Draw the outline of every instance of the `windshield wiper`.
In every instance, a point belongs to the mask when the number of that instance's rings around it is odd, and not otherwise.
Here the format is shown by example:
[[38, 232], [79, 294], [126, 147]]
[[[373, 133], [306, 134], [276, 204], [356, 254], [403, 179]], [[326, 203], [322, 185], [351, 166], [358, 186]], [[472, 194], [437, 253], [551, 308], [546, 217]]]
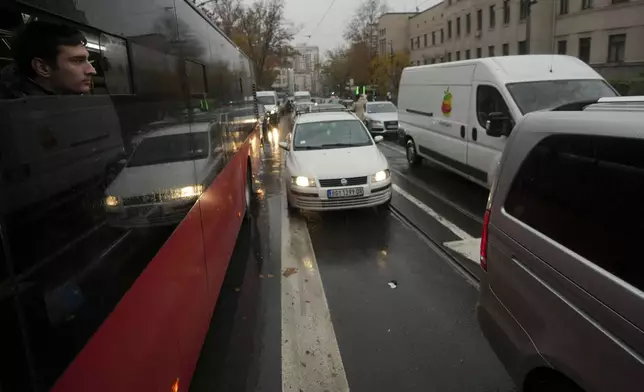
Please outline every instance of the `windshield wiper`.
[[335, 143], [331, 144], [324, 144], [320, 147], [326, 148], [333, 147], [350, 147], [363, 146], [366, 144], [361, 144], [343, 143]]
[[294, 150], [314, 150], [321, 149], [324, 147], [322, 146], [298, 146], [294, 148], [296, 149]]

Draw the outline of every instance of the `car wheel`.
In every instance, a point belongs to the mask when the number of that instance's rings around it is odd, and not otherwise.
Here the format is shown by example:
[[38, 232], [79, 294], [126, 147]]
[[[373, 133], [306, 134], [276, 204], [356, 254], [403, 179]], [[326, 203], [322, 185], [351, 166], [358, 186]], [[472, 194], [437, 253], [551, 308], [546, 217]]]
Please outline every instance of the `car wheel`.
[[418, 166], [421, 162], [421, 158], [418, 156], [416, 147], [414, 142], [413, 139], [409, 139], [406, 144], [406, 155], [408, 163], [411, 166]]

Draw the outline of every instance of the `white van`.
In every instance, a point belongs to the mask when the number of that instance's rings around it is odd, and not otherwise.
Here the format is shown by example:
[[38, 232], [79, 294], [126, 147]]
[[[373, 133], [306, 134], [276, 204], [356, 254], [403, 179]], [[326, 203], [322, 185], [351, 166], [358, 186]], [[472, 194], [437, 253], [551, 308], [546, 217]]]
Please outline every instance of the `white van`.
[[294, 99], [296, 103], [299, 102], [311, 102], [312, 97], [311, 96], [310, 92], [306, 91], [296, 91], [294, 94]]
[[[562, 55], [523, 55], [485, 58], [405, 68], [401, 77], [398, 102], [400, 125], [406, 132], [407, 161], [412, 165], [418, 164], [421, 159], [426, 159], [455, 172], [487, 188], [491, 186], [492, 174], [499, 160], [507, 138], [513, 127], [525, 114], [534, 111], [552, 109], [569, 103], [617, 95], [614, 89], [597, 73], [585, 63], [574, 57]], [[505, 131], [500, 134], [486, 131], [487, 121], [504, 124]]]
[[278, 95], [276, 91], [259, 91], [256, 93], [258, 105], [259, 104], [263, 105], [266, 111], [272, 114], [276, 113], [278, 109], [279, 100]]

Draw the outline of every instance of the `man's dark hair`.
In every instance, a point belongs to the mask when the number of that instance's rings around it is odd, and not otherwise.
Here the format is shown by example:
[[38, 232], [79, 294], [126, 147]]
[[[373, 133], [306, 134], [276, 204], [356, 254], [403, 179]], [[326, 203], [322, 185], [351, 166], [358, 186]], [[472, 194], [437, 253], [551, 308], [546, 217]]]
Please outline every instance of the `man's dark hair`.
[[35, 21], [22, 27], [17, 34], [13, 43], [12, 51], [16, 65], [19, 71], [28, 77], [35, 77], [35, 71], [32, 67], [31, 63], [34, 58], [41, 58], [49, 65], [55, 68], [57, 65], [56, 60], [59, 53], [59, 46], [71, 46], [86, 45], [87, 41], [81, 32], [73, 28], [68, 26], [39, 21]]

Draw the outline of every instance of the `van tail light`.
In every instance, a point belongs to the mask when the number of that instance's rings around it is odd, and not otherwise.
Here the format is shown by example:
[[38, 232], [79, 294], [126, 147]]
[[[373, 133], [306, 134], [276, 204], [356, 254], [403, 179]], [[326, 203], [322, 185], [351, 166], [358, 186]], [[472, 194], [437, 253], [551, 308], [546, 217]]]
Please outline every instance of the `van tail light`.
[[488, 235], [490, 216], [490, 210], [486, 209], [483, 222], [483, 229], [481, 238], [480, 255], [480, 265], [483, 270], [487, 272], [487, 257], [488, 239]]

